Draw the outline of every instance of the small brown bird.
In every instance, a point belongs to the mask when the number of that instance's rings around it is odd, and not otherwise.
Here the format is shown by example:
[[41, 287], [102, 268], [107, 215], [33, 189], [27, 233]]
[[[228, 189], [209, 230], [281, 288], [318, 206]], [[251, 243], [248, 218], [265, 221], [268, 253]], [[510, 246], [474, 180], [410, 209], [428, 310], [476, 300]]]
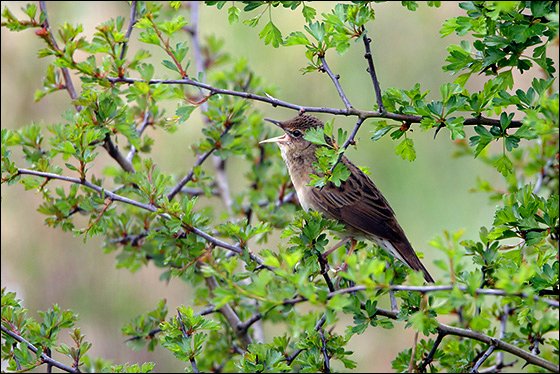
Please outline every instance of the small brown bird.
[[312, 165], [317, 161], [316, 150], [321, 146], [304, 139], [304, 134], [311, 128], [323, 128], [324, 124], [315, 117], [307, 115], [300, 115], [284, 122], [268, 119], [268, 121], [280, 127], [286, 134], [265, 140], [260, 143], [273, 142], [278, 144], [299, 200], [301, 205], [306, 211], [311, 209], [322, 213], [326, 216], [344, 223], [348, 231], [348, 237], [353, 239], [366, 238], [373, 241], [389, 253], [413, 269], [423, 272], [425, 279], [429, 282], [434, 282], [431, 276], [423, 265], [413, 249], [403, 230], [397, 221], [394, 212], [386, 200], [370, 178], [344, 156], [339, 160], [350, 170], [350, 176], [338, 187], [330, 183], [321, 188], [310, 186], [310, 174], [317, 172]]

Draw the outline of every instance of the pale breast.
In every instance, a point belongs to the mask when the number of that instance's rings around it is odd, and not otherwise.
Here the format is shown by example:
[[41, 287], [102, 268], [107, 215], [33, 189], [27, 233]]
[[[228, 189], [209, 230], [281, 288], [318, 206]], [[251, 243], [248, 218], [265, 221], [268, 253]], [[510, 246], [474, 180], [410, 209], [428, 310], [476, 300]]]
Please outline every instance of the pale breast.
[[[286, 155], [285, 149], [281, 147], [281, 154], [286, 165], [300, 204], [305, 211], [307, 211], [311, 209], [319, 211], [313, 201], [310, 192], [313, 187], [309, 186], [310, 180], [310, 171], [308, 167], [304, 167], [304, 156], [295, 156], [294, 154]], [[307, 164], [312, 164], [308, 162]]]

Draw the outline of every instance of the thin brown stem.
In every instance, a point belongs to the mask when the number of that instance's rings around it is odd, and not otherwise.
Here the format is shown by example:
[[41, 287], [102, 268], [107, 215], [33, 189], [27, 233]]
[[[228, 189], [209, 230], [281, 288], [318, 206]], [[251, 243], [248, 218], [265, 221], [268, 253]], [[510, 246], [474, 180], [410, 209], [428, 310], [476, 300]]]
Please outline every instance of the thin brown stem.
[[[18, 175], [30, 175], [44, 178], [60, 180], [76, 184], [82, 185], [97, 192], [101, 195], [106, 197], [112, 200], [135, 206], [151, 212], [157, 212], [158, 209], [155, 205], [143, 203], [117, 194], [101, 187], [86, 180], [49, 173], [25, 169], [18, 169]], [[240, 247], [223, 241], [215, 237], [196, 227], [188, 227], [186, 231], [194, 233], [194, 234], [203, 238], [207, 241], [217, 246], [228, 250], [238, 255], [239, 255], [245, 252]], [[253, 253], [249, 252], [249, 257], [263, 268], [271, 269], [269, 266], [265, 265], [263, 260]], [[170, 217], [166, 214], [162, 213], [160, 216], [167, 219]]]
[[445, 336], [445, 334], [439, 332], [430, 351], [426, 357], [421, 363], [418, 368], [418, 372], [422, 373], [426, 372], [426, 369], [428, 365], [432, 362], [436, 352], [443, 339]]
[[319, 335], [321, 339], [321, 349], [323, 357], [323, 372], [325, 373], [329, 373], [331, 372], [330, 365], [330, 358], [328, 354], [327, 348], [327, 344], [323, 328], [321, 327], [318, 331]]
[[379, 81], [376, 74], [372, 55], [370, 46], [371, 40], [365, 32], [362, 37], [364, 44], [365, 50], [366, 52], [364, 56], [368, 63], [368, 68], [367, 70], [371, 77], [374, 88], [377, 103], [378, 107], [378, 111], [381, 113], [385, 113], [385, 108], [383, 104], [381, 91]]
[[129, 41], [131, 36], [134, 25], [136, 23], [137, 5], [138, 1], [132, 1], [131, 3], [130, 18], [129, 24], [125, 36], [125, 40], [122, 45], [121, 54], [120, 52], [120, 57], [121, 61], [125, 57], [128, 46]]
[[492, 345], [491, 344], [488, 348], [475, 363], [471, 369], [470, 373], [477, 373], [479, 369], [482, 365], [490, 356], [494, 351], [496, 348], [496, 346]]
[[339, 75], [335, 75], [330, 68], [324, 56], [320, 58], [322, 65], [322, 69], [326, 72], [333, 82], [338, 93], [346, 108], [346, 109], [351, 110], [352, 106], [347, 96], [344, 92], [341, 86], [339, 81], [340, 77]]
[[[112, 158], [126, 171], [133, 173], [134, 169], [132, 165], [120, 152], [113, 142], [109, 134], [107, 134], [103, 146]], [[62, 52], [58, 45], [50, 27], [45, 1], [39, 1], [40, 9], [44, 16], [43, 28], [47, 31], [47, 37], [50, 44], [55, 50], [62, 53]], [[62, 66], [61, 70], [65, 83], [66, 90], [72, 100], [76, 100], [78, 96], [75, 88], [68, 68]], [[74, 107], [78, 113], [82, 110], [82, 106], [75, 104]], [[135, 7], [134, 3], [133, 7]]]
[[336, 161], [331, 167], [330, 171], [332, 172], [335, 168], [337, 164], [341, 161], [342, 158], [344, 153], [351, 144], [355, 144], [355, 137], [356, 137], [359, 130], [365, 119], [365, 118], [360, 117], [356, 123], [350, 135], [341, 147], [339, 151], [338, 157]]
[[[226, 303], [219, 310], [221, 314], [225, 317], [229, 324], [229, 325], [233, 327], [240, 341], [243, 345], [244, 350], [251, 344], [252, 340], [248, 333], [247, 334], [247, 329], [240, 329], [239, 326], [243, 326], [242, 322], [232, 306]], [[218, 284], [216, 279], [212, 276], [205, 278], [206, 283], [208, 287], [211, 292], [218, 288]]]
[[[154, 79], [147, 81], [140, 79], [125, 77], [107, 77], [106, 80], [113, 84], [120, 83], [133, 84], [137, 82], [143, 82], [149, 84], [169, 84], [188, 85], [205, 89], [210, 91], [211, 95], [220, 94], [245, 98], [246, 99], [267, 103], [275, 107], [282, 107], [295, 110], [301, 113], [307, 112], [312, 113], [325, 113], [334, 115], [351, 116], [357, 116], [364, 119], [371, 118], [383, 118], [411, 124], [419, 124], [424, 117], [419, 116], [388, 112], [372, 111], [361, 110], [354, 108], [348, 109], [344, 109], [325, 107], [302, 106], [278, 99], [271, 96], [264, 96], [248, 92], [225, 89], [220, 88], [188, 78], [178, 79]], [[499, 125], [499, 120], [478, 116], [464, 120], [463, 124], [469, 126], [478, 124], [491, 126], [495, 125]], [[513, 120], [510, 124], [509, 128], [518, 128], [522, 126], [522, 122], [517, 120]]]
[[[39, 355], [42, 361], [48, 365], [55, 367], [66, 372], [73, 373], [78, 373], [79, 370], [66, 365], [58, 361], [53, 359], [46, 354], [41, 352]], [[31, 343], [21, 336], [15, 332], [10, 330], [2, 325], [1, 328], [2, 333], [6, 334], [17, 341], [26, 345], [28, 349], [34, 353], [39, 353], [39, 349]]]
[[[166, 197], [171, 200], [178, 194], [187, 183], [191, 181], [194, 175], [195, 168], [203, 164], [210, 155], [217, 149], [216, 145], [206, 152], [198, 157], [195, 163], [191, 169], [186, 176], [181, 179], [171, 190]], [[221, 132], [220, 139], [228, 133], [232, 126], [228, 126]]]

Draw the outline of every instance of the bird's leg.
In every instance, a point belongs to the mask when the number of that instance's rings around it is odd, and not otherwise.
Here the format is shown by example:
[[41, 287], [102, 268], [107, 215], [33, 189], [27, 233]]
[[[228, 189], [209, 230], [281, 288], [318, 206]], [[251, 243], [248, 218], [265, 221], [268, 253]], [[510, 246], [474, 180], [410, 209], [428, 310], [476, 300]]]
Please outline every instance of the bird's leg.
[[351, 238], [348, 237], [344, 238], [338, 242], [332, 247], [326, 251], [322, 254], [322, 257], [325, 258], [333, 252], [339, 248], [343, 245], [347, 243], [349, 239]]

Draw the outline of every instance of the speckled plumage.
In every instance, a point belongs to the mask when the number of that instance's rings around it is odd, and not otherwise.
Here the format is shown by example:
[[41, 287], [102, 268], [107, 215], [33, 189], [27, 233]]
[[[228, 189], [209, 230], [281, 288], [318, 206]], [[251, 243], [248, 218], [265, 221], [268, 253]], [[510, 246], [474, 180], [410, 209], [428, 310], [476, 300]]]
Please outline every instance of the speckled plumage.
[[358, 168], [344, 155], [340, 161], [350, 170], [350, 177], [337, 188], [333, 183], [320, 188], [310, 186], [310, 173], [314, 172], [312, 164], [316, 161], [315, 152], [318, 146], [304, 139], [303, 134], [311, 128], [324, 127], [323, 123], [315, 117], [307, 115], [299, 115], [285, 122], [271, 121], [284, 129], [285, 135], [267, 141], [276, 142], [279, 146], [301, 205], [306, 210], [311, 209], [322, 213], [326, 216], [340, 221], [345, 224], [348, 230], [349, 236], [356, 238], [366, 238], [375, 242], [389, 253], [415, 270], [422, 271], [428, 283], [434, 281], [414, 251], [403, 230], [397, 221], [393, 210], [371, 179]]

